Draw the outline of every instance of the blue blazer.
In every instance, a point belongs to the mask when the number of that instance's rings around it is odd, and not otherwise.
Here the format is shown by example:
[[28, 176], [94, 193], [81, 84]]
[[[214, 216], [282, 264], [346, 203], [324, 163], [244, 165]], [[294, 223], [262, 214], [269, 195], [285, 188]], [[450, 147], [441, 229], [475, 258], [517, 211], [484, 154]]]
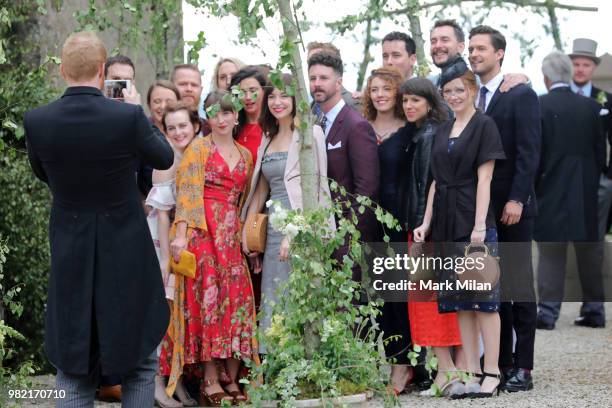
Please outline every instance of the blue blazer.
[[505, 154], [506, 160], [496, 162], [491, 187], [491, 198], [498, 221], [501, 216], [504, 206], [510, 199], [523, 203], [523, 217], [532, 217], [537, 215], [537, 208], [534, 184], [540, 156], [541, 138], [541, 117], [539, 100], [535, 92], [528, 86], [521, 84], [504, 93], [497, 90], [493, 96], [485, 113], [494, 120], [500, 133]]

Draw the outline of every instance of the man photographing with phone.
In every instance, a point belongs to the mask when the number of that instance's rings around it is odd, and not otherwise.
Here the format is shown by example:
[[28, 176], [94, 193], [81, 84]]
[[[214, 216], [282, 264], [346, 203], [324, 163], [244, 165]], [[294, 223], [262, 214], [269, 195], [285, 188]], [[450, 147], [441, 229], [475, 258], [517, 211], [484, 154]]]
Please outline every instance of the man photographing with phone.
[[[141, 96], [138, 92], [135, 85], [135, 66], [131, 59], [124, 55], [118, 54], [107, 59], [105, 63], [105, 77], [103, 93], [107, 98], [136, 105], [141, 105]], [[143, 203], [152, 187], [152, 168], [140, 161], [135, 168], [137, 185], [141, 194], [141, 199]], [[109, 395], [110, 399], [116, 399], [114, 395]], [[156, 132], [162, 138], [163, 134]], [[103, 384], [106, 384], [103, 378]], [[156, 131], [156, 127], [152, 127]], [[104, 399], [104, 394], [101, 398]], [[145, 206], [145, 212], [147, 211]]]
[[[105, 65], [105, 96], [137, 105], [141, 105], [141, 97], [136, 88], [135, 83], [135, 67], [132, 61], [129, 57], [120, 54], [107, 58]], [[110, 94], [106, 90], [115, 91]]]
[[103, 96], [106, 48], [94, 32], [77, 32], [64, 42], [60, 72], [69, 86], [60, 99], [26, 113], [24, 123], [29, 160], [35, 175], [48, 185], [53, 195], [50, 223], [51, 268], [46, 311], [45, 346], [47, 357], [57, 369], [56, 388], [65, 391], [66, 397], [57, 401], [57, 408], [92, 407], [99, 375], [115, 375], [122, 378], [122, 407], [136, 408], [153, 406], [154, 377], [158, 367], [156, 348], [167, 329], [169, 316], [159, 265], [147, 225], [134, 177], [137, 159], [157, 169], [168, 169], [174, 163], [173, 150], [165, 139], [156, 135], [140, 106], [112, 101]]

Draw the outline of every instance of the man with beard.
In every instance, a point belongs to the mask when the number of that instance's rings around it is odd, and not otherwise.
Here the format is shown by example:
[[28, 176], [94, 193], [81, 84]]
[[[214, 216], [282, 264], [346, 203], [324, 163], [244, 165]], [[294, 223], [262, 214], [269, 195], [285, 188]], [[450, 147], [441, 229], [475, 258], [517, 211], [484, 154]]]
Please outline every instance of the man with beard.
[[[192, 110], [198, 111], [200, 105], [202, 90], [201, 74], [197, 66], [193, 64], [181, 64], [174, 67], [171, 76], [171, 80], [179, 91], [182, 102], [189, 105]], [[201, 135], [205, 136], [210, 133], [210, 128], [207, 122], [204, 118], [201, 118]]]
[[[310, 89], [314, 102], [320, 106], [322, 115], [320, 123], [326, 137], [328, 164], [327, 174], [351, 195], [361, 195], [376, 200], [378, 192], [379, 174], [378, 150], [374, 131], [370, 124], [358, 113], [347, 105], [342, 97], [342, 87], [343, 65], [342, 60], [335, 55], [328, 52], [317, 52], [308, 61], [308, 69]], [[357, 228], [361, 233], [361, 239], [366, 242], [374, 240], [377, 233], [377, 224], [373, 219], [373, 214], [367, 211], [361, 215], [357, 209], [359, 205], [354, 201], [353, 208], [358, 218]], [[338, 192], [332, 191], [332, 199], [345, 200]], [[360, 281], [359, 271], [354, 271], [353, 279]], [[350, 217], [349, 211], [344, 215]]]
[[[316, 42], [312, 42], [307, 45], [307, 59], [309, 59], [315, 54], [321, 52], [327, 52], [332, 54], [341, 59], [340, 50], [331, 43]], [[342, 97], [346, 104], [360, 113], [361, 113], [361, 104], [360, 93], [356, 93], [355, 96], [343, 86], [341, 91]], [[321, 111], [319, 105], [313, 102], [313, 112], [317, 118], [321, 118]]]
[[[593, 99], [599, 104], [601, 109], [599, 113], [603, 131], [611, 147], [612, 145], [612, 95], [594, 86], [592, 80], [594, 72], [601, 60], [596, 56], [597, 44], [594, 40], [583, 38], [574, 39], [572, 52], [569, 56], [573, 65], [573, 78], [569, 88], [576, 94]], [[598, 192], [598, 234], [597, 241], [604, 241], [606, 232], [608, 228], [608, 219], [612, 202], [612, 157], [608, 166], [600, 176]], [[580, 316], [573, 322], [577, 325], [596, 328], [605, 327], [605, 310], [603, 302], [592, 302], [583, 302], [580, 312]], [[598, 257], [603, 259], [603, 247], [600, 243]]]
[[[462, 58], [462, 54], [465, 49], [465, 36], [463, 31], [455, 20], [450, 19], [436, 21], [430, 33], [430, 54], [434, 65], [442, 70], [449, 69]], [[523, 74], [505, 74], [503, 84], [499, 87], [500, 92], [506, 92], [519, 84], [525, 84], [529, 83], [529, 78]], [[439, 87], [440, 74], [429, 76], [429, 78], [434, 84]]]

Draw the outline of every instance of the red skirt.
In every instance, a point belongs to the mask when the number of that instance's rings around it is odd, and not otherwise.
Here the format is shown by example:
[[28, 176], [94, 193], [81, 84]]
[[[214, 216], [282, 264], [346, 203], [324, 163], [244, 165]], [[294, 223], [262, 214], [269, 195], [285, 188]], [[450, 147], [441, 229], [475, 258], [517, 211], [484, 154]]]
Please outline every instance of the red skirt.
[[[457, 313], [448, 313], [440, 314], [438, 311], [437, 294], [435, 291], [418, 291], [418, 293], [410, 293], [408, 304], [408, 311], [412, 343], [421, 346], [444, 347], [461, 345], [461, 340], [457, 317]], [[409, 247], [412, 243], [412, 234], [409, 234], [408, 241]]]

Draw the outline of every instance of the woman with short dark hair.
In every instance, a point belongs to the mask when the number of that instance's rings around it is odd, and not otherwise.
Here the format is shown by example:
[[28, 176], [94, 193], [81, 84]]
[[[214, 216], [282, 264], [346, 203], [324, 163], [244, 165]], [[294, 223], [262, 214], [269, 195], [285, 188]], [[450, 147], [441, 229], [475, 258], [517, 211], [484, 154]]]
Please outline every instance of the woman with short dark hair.
[[[416, 129], [408, 148], [411, 153], [407, 182], [404, 189], [402, 213], [405, 217], [407, 230], [411, 231], [422, 224], [425, 211], [428, 191], [432, 180], [430, 169], [432, 144], [438, 127], [448, 118], [448, 108], [444, 105], [436, 87], [426, 78], [414, 78], [409, 80], [400, 88], [403, 110], [408, 122], [414, 124]], [[437, 374], [434, 380], [435, 387], [421, 393], [425, 396], [452, 395], [456, 390], [457, 375], [449, 347], [461, 344], [456, 314], [439, 314], [434, 292], [426, 291], [412, 291], [408, 305], [411, 337], [414, 344], [433, 347], [434, 353], [438, 360]], [[412, 245], [412, 234], [409, 233], [409, 245]]]

